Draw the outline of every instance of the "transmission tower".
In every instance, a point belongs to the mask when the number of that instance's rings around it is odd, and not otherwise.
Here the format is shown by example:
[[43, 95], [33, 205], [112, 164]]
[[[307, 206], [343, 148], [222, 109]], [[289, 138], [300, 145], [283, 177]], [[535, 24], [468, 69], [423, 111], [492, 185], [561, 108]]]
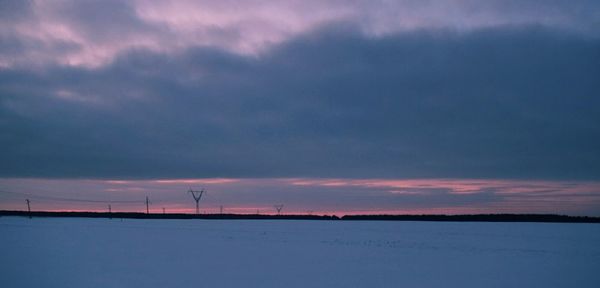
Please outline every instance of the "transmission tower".
[[280, 215], [281, 211], [284, 206], [283, 204], [278, 204], [280, 205], [274, 205], [273, 207], [277, 210], [277, 214]]
[[199, 202], [203, 194], [207, 192], [203, 189], [199, 191], [192, 190], [191, 187], [188, 191], [188, 193], [191, 193], [196, 203], [196, 214], [199, 214]]

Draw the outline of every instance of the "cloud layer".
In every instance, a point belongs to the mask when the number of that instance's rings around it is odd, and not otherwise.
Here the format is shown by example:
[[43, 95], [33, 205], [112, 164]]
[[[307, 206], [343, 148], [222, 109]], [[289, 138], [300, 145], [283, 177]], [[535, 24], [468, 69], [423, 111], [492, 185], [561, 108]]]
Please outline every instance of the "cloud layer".
[[37, 66], [55, 63], [72, 66], [97, 67], [109, 64], [118, 56], [130, 50], [143, 49], [158, 53], [171, 54], [194, 47], [209, 47], [243, 55], [257, 55], [268, 52], [272, 47], [323, 26], [341, 22], [349, 23], [366, 35], [373, 37], [383, 37], [401, 32], [420, 30], [439, 29], [463, 32], [502, 26], [541, 26], [556, 30], [563, 30], [593, 37], [598, 37], [598, 25], [599, 5], [593, 1], [475, 1], [466, 0], [446, 1], [268, 1], [261, 0], [245, 1], [152, 1], [141, 0], [129, 1], [114, 0], [104, 1], [21, 1], [11, 0], [0, 3], [0, 37], [1, 45], [0, 67], [27, 66]]
[[600, 39], [596, 33], [598, 5], [593, 2], [501, 2], [460, 1], [449, 4], [410, 2], [390, 3], [301, 1], [268, 5], [260, 1], [236, 3], [181, 1], [169, 5], [162, 1], [36, 2], [2, 2], [0, 40], [0, 177], [171, 178], [219, 177], [480, 178], [600, 179], [600, 81]]

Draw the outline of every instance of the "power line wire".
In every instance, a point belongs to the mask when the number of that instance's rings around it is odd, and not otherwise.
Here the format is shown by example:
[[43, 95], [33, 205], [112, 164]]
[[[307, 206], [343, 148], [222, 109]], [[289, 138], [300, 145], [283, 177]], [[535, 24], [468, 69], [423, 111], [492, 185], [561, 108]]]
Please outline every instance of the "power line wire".
[[88, 199], [59, 197], [47, 196], [38, 195], [29, 193], [18, 192], [14, 192], [10, 191], [0, 190], [0, 193], [4, 193], [24, 196], [39, 200], [63, 201], [68, 202], [93, 203], [144, 203], [144, 201], [128, 200], [108, 200]]

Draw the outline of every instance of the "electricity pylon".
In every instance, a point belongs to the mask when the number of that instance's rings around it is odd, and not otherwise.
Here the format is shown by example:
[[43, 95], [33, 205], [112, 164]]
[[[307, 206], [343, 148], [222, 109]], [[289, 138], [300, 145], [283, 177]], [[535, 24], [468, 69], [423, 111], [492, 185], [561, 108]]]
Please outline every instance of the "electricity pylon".
[[203, 189], [199, 191], [192, 190], [191, 187], [188, 191], [188, 193], [191, 193], [196, 203], [196, 214], [199, 214], [199, 202], [202, 196], [206, 191]]
[[274, 207], [277, 211], [277, 213], [279, 216], [284, 205], [282, 204], [278, 204], [280, 205], [274, 205]]

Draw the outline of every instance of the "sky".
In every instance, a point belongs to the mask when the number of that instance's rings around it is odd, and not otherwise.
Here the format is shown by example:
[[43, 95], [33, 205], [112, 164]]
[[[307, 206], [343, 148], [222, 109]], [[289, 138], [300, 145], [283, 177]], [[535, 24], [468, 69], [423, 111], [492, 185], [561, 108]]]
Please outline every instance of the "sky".
[[285, 204], [284, 212], [353, 214], [366, 213], [548, 213], [600, 216], [600, 4], [596, 1], [98, 1], [7, 1], [0, 2], [0, 209], [25, 209], [25, 197], [39, 210], [106, 210], [107, 203], [121, 211], [144, 211], [143, 199], [149, 195], [154, 210], [193, 212], [194, 203], [187, 189], [209, 190], [201, 205], [204, 211], [254, 212], [274, 213], [274, 204]]

